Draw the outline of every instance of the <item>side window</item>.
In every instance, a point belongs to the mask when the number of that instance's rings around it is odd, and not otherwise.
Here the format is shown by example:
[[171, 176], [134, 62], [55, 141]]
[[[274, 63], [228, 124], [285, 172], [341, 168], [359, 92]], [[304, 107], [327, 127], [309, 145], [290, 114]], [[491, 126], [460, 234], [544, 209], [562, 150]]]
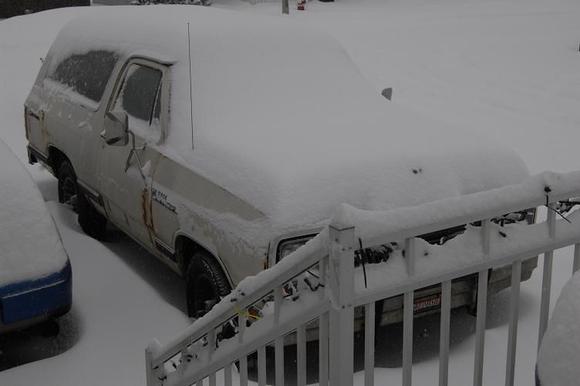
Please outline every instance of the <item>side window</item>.
[[76, 54], [68, 57], [61, 61], [52, 72], [48, 74], [48, 78], [69, 87], [74, 91], [96, 102], [100, 102], [111, 74], [118, 59], [118, 55], [110, 51], [97, 50], [90, 51], [85, 54]]
[[129, 118], [129, 127], [136, 133], [146, 139], [155, 141], [159, 140], [161, 133], [160, 121], [161, 101], [161, 87], [162, 73], [160, 70], [137, 64], [131, 64], [126, 73], [123, 83], [114, 103], [112, 110], [126, 112]]

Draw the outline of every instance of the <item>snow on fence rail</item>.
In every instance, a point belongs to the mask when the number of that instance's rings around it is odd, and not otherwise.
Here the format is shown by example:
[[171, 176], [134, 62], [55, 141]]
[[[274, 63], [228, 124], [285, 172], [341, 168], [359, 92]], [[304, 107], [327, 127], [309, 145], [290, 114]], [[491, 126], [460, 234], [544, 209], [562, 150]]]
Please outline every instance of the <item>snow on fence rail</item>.
[[[449, 334], [452, 280], [473, 274], [477, 276], [477, 311], [473, 384], [482, 385], [488, 274], [490, 269], [511, 265], [511, 299], [505, 385], [513, 385], [518, 321], [518, 309], [522, 260], [544, 253], [539, 335], [540, 342], [548, 321], [553, 250], [575, 244], [573, 271], [580, 269], [580, 211], [562, 214], [573, 206], [580, 195], [580, 171], [566, 174], [545, 173], [532, 177], [520, 184], [406, 208], [380, 212], [364, 211], [343, 205], [329, 226], [316, 237], [272, 268], [245, 280], [206, 315], [196, 321], [173, 341], [164, 345], [154, 342], [146, 349], [147, 386], [192, 385], [216, 385], [216, 373], [223, 373], [223, 384], [232, 385], [232, 366], [239, 368], [239, 385], [248, 385], [248, 356], [257, 357], [257, 384], [266, 385], [266, 348], [274, 352], [274, 385], [284, 385], [284, 346], [290, 333], [294, 336], [297, 350], [296, 385], [306, 385], [306, 335], [314, 330], [318, 344], [319, 385], [345, 386], [353, 384], [355, 319], [363, 322], [355, 324], [364, 330], [364, 386], [374, 385], [375, 301], [403, 295], [403, 386], [412, 385], [413, 313], [415, 291], [433, 285], [441, 286], [441, 320], [439, 385], [448, 385]], [[391, 245], [393, 255], [385, 262], [355, 267], [358, 246], [364, 242], [365, 246]], [[547, 221], [538, 224], [505, 223], [508, 214], [543, 205], [548, 206]], [[465, 231], [442, 245], [429, 245], [417, 236], [438, 230], [466, 225]], [[363, 313], [355, 314], [356, 307], [362, 307]]]

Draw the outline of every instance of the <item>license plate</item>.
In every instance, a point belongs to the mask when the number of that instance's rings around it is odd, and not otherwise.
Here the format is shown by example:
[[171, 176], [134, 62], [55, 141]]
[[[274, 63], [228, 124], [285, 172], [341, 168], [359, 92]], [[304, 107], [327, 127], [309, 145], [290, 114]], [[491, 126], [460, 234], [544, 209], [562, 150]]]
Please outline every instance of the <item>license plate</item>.
[[414, 313], [418, 313], [434, 308], [441, 306], [441, 296], [442, 295], [438, 294], [433, 295], [421, 298], [414, 301]]

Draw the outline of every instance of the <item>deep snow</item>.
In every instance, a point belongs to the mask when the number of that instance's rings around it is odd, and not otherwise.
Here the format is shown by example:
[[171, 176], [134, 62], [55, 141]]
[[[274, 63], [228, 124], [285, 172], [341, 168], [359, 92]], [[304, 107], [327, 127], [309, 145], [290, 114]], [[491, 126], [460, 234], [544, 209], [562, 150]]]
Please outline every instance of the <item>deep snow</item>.
[[0, 208], [0, 286], [36, 279], [61, 271], [64, 267], [68, 260], [67, 256], [54, 223], [50, 216], [43, 199], [26, 169], [21, 164], [12, 151], [0, 140], [0, 196], [2, 200]]
[[580, 378], [580, 368], [578, 364], [580, 349], [580, 325], [578, 321], [580, 317], [580, 272], [577, 272], [565, 285], [555, 307], [538, 355], [538, 373], [543, 384], [557, 386], [574, 385]]
[[[528, 0], [488, 1], [442, 0], [436, 3], [425, 0], [344, 0], [332, 4], [312, 2], [305, 13], [292, 12], [290, 17], [315, 24], [337, 37], [378, 93], [383, 87], [394, 86], [393, 103], [431, 115], [471, 132], [497, 140], [517, 150], [534, 173], [546, 170], [567, 171], [577, 169], [578, 128], [580, 124], [580, 55], [577, 50], [580, 39], [580, 3], [572, 0]], [[78, 343], [70, 350], [53, 358], [0, 372], [0, 385], [140, 385], [144, 383], [143, 349], [152, 336], [166, 342], [188, 324], [185, 316], [163, 298], [166, 291], [157, 283], [146, 282], [123, 262], [139, 253], [93, 241], [81, 234], [68, 209], [51, 204], [75, 271], [75, 305], [72, 312], [81, 319]], [[61, 25], [77, 11], [68, 9], [0, 21], [0, 115], [3, 120], [0, 136], [24, 161], [25, 145], [22, 123], [22, 105], [50, 43]], [[539, 303], [540, 268], [531, 280], [522, 287], [516, 385], [533, 385]], [[490, 385], [503, 384], [507, 335], [507, 296], [500, 296], [492, 303], [487, 333], [484, 382]], [[458, 316], [453, 326], [450, 385], [470, 384], [473, 361], [473, 340], [471, 318]], [[417, 345], [414, 385], [432, 385], [437, 373], [435, 334], [439, 325], [418, 322], [416, 328]], [[570, 254], [567, 250], [556, 253], [554, 268], [553, 300], [571, 273]], [[381, 367], [376, 370], [377, 384], [385, 384], [384, 379], [400, 384], [400, 370], [397, 366], [396, 354], [382, 352]], [[247, 3], [218, 0], [213, 6], [267, 14], [279, 14], [280, 3], [261, 3], [253, 7]], [[47, 199], [55, 200], [55, 185], [41, 168], [31, 167]], [[388, 333], [385, 342], [397, 341]], [[356, 379], [362, 382], [362, 374], [357, 374]]]

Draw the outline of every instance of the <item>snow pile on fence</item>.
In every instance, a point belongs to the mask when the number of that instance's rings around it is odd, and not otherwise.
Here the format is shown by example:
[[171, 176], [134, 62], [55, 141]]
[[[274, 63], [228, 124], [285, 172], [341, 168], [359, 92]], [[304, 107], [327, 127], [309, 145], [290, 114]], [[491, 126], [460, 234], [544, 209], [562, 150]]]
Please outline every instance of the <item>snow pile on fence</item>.
[[412, 207], [406, 207], [385, 211], [370, 211], [359, 209], [344, 203], [331, 221], [341, 227], [355, 226], [358, 237], [362, 238], [366, 245], [377, 245], [376, 239], [385, 234], [392, 234], [396, 240], [415, 235], [409, 233], [410, 229], [420, 229], [419, 235], [437, 230], [441, 223], [446, 227], [461, 225], [487, 218], [494, 213], [510, 213], [518, 204], [526, 205], [521, 210], [564, 199], [568, 199], [572, 193], [580, 190], [580, 172], [559, 173], [545, 172], [526, 179], [521, 183], [490, 190], [457, 197], [452, 197]]

